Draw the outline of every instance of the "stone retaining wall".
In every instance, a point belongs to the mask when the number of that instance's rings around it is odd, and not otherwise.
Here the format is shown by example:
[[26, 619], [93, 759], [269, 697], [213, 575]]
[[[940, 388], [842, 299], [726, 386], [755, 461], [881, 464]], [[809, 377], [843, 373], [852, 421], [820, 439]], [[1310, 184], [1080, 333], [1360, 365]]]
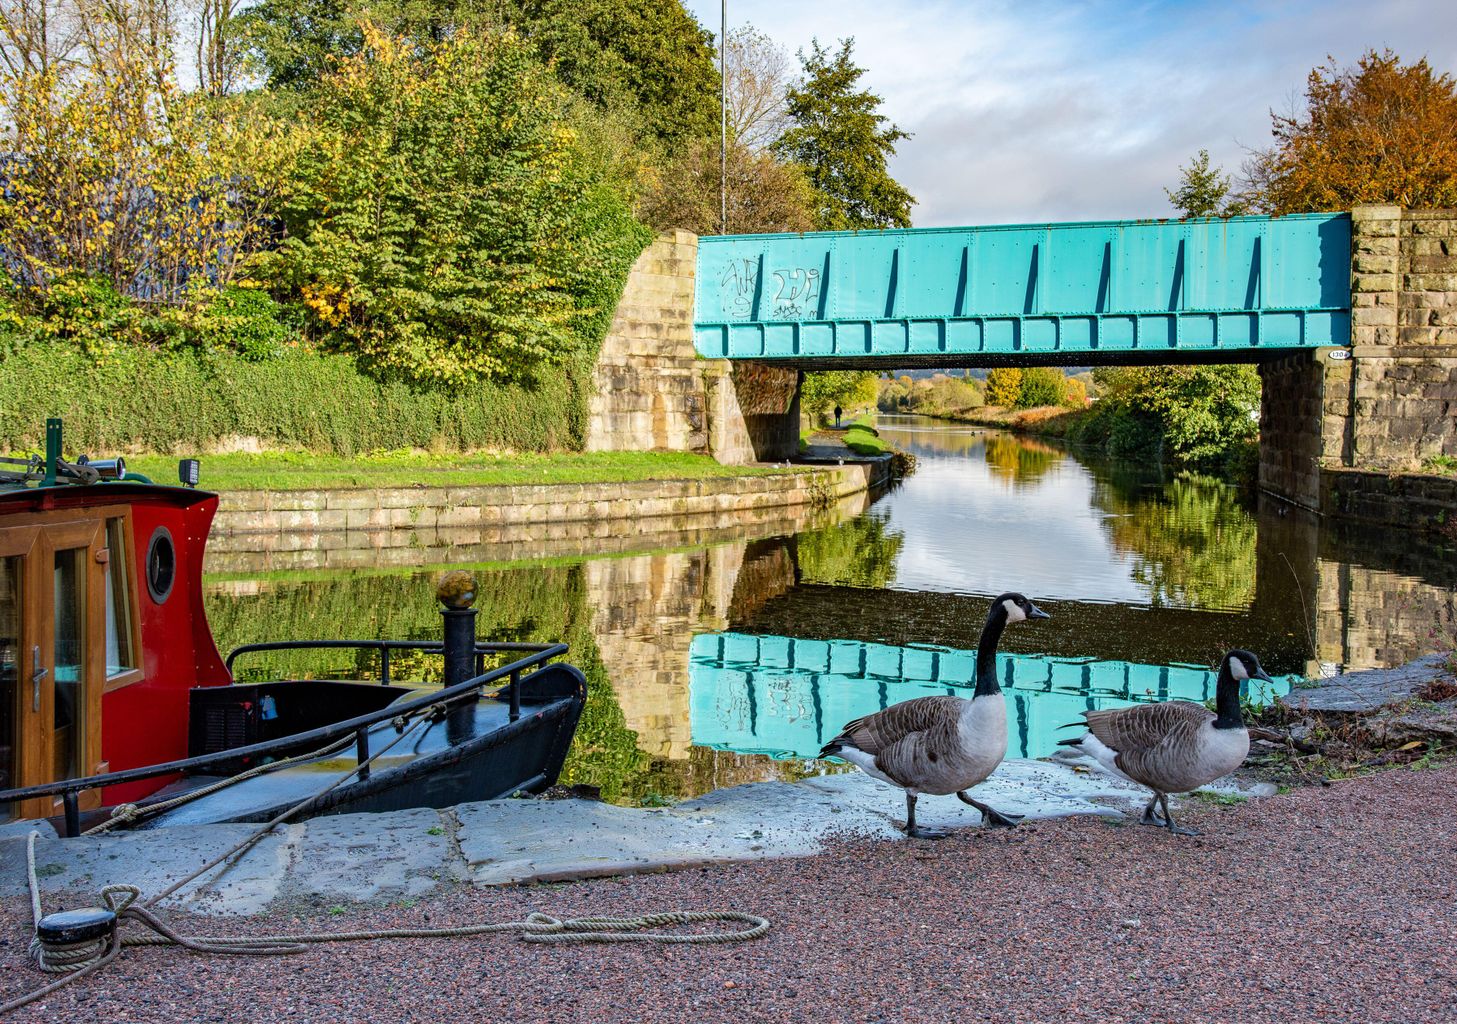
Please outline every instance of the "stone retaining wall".
[[1457, 478], [1425, 474], [1409, 474], [1328, 467], [1322, 474], [1320, 506], [1321, 513], [1360, 523], [1430, 530], [1457, 540]]
[[889, 460], [769, 474], [688, 480], [665, 480], [624, 483], [394, 488], [296, 491], [233, 491], [223, 499], [211, 533], [216, 539], [248, 534], [302, 534], [356, 531], [428, 530], [527, 525], [544, 528], [561, 523], [619, 520], [633, 522], [664, 517], [744, 513], [790, 506], [825, 506], [882, 482], [889, 473]]

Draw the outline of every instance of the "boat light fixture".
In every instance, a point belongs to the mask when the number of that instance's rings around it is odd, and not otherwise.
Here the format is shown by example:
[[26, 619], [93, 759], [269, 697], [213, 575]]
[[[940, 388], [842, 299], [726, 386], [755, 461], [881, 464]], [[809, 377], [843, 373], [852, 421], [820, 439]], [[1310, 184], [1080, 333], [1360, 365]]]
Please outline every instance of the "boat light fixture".
[[126, 466], [124, 458], [120, 457], [107, 460], [91, 460], [83, 456], [78, 461], [78, 465], [84, 465], [95, 471], [100, 479], [107, 480], [123, 480], [126, 476]]

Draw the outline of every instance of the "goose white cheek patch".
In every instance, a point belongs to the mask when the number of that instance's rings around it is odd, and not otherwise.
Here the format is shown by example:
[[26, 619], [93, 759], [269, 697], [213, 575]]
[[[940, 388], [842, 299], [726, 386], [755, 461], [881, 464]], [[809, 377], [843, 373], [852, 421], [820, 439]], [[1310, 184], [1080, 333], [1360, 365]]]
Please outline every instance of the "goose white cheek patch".
[[1245, 681], [1249, 679], [1248, 673], [1242, 661], [1237, 658], [1230, 659], [1230, 666], [1231, 676], [1238, 681]]
[[1008, 623], [1013, 623], [1020, 622], [1026, 619], [1026, 614], [1012, 599], [1007, 599], [1002, 602], [1003, 607], [1007, 614]]

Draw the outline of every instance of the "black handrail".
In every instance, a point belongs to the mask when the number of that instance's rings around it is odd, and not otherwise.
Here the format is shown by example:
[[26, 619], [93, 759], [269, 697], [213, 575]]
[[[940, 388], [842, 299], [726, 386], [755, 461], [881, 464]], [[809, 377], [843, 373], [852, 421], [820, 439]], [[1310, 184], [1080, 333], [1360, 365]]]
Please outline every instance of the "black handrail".
[[[303, 640], [264, 642], [242, 645], [232, 650], [225, 659], [225, 666], [231, 675], [236, 657], [242, 654], [266, 651], [309, 649], [367, 649], [381, 651], [383, 676], [388, 679], [388, 652], [392, 650], [410, 650], [443, 651], [443, 641], [355, 640]], [[477, 641], [473, 652], [478, 655], [502, 652], [538, 652], [551, 645], [519, 642], [489, 642]]]
[[[426, 707], [456, 699], [484, 686], [509, 677], [518, 677], [523, 670], [539, 666], [567, 652], [567, 644], [547, 645], [517, 644], [485, 645], [506, 650], [528, 650], [527, 656], [436, 692], [327, 726], [246, 746], [139, 768], [15, 789], [0, 791], [0, 803], [46, 796], [74, 794], [82, 790], [122, 784], [264, 754], [295, 745], [323, 743], [394, 718], [407, 715]], [[393, 643], [410, 644], [402, 641], [279, 641], [281, 647], [339, 646]], [[237, 649], [229, 658], [249, 648], [263, 648], [271, 645], [259, 644]]]

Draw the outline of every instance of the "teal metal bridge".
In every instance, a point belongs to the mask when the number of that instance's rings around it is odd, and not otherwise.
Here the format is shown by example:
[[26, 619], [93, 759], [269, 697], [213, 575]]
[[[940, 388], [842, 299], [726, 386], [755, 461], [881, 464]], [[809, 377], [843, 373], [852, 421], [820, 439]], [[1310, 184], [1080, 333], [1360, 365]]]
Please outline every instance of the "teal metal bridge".
[[699, 240], [694, 322], [696, 351], [703, 357], [781, 361], [808, 368], [1254, 361], [1302, 348], [1350, 344], [1350, 218], [1345, 213], [1286, 216], [706, 237]]

